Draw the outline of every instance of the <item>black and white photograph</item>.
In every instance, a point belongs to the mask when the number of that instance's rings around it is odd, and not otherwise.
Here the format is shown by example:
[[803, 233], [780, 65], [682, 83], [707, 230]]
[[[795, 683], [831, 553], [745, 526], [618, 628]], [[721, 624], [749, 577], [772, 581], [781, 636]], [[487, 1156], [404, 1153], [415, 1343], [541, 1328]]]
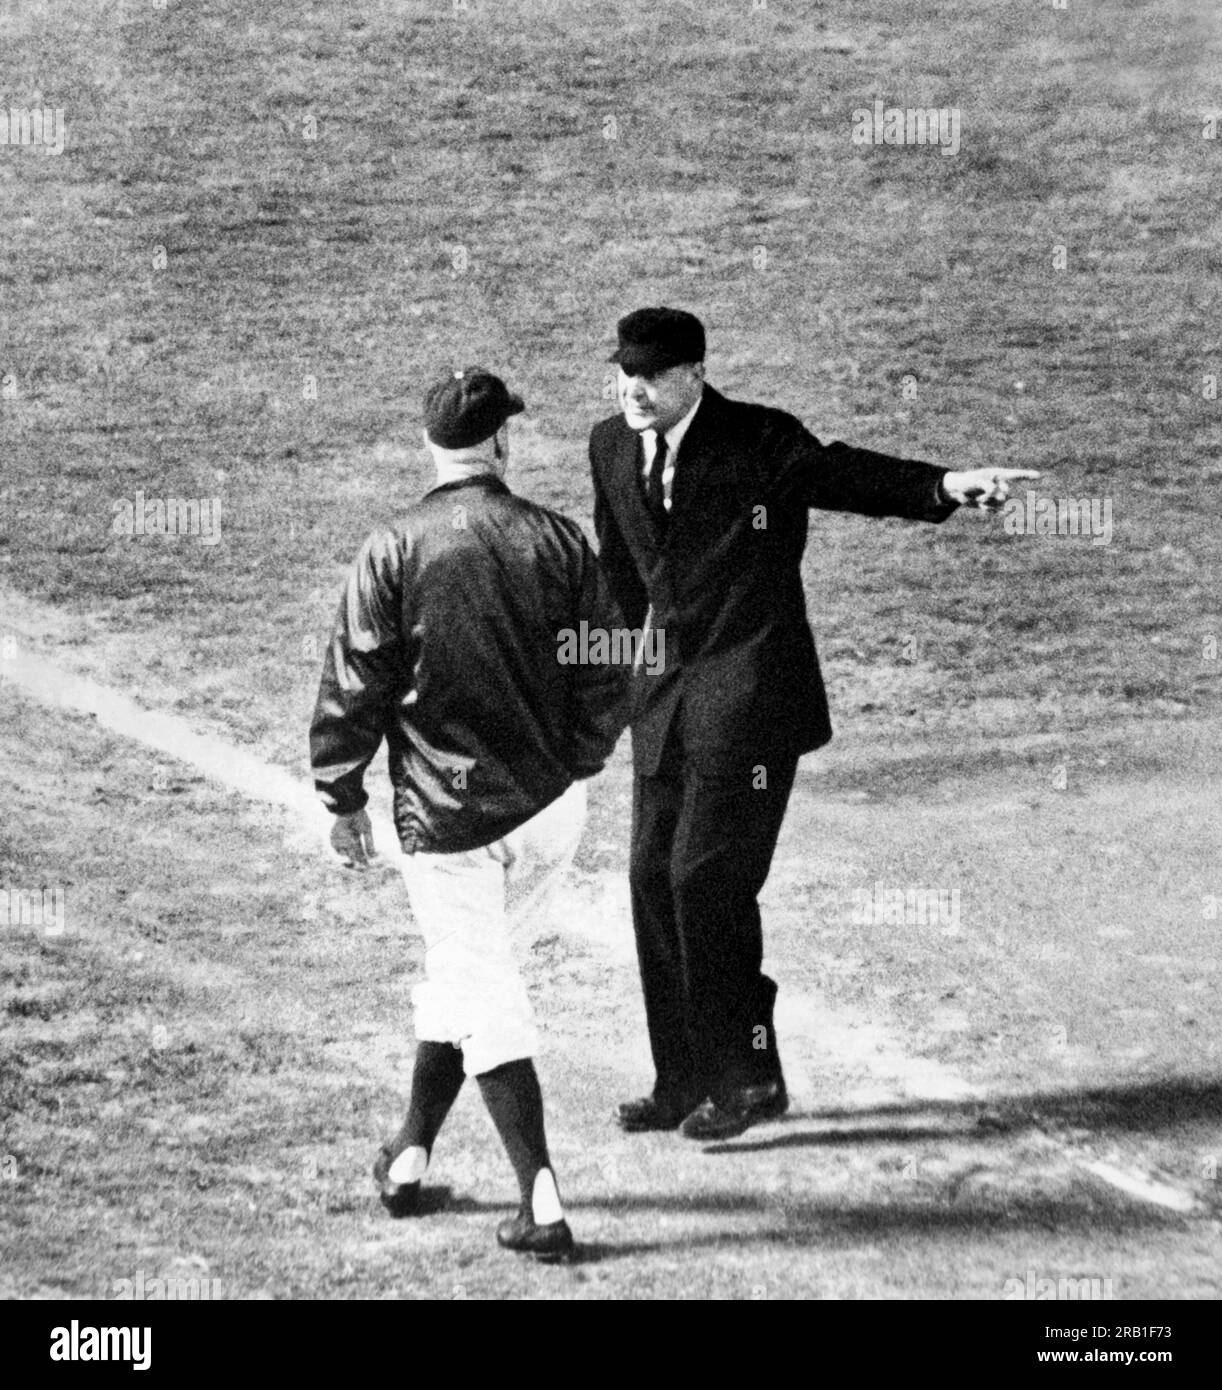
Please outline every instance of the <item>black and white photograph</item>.
[[76, 1360], [179, 1375], [197, 1353], [158, 1341], [158, 1316], [208, 1348], [244, 1303], [318, 1304], [319, 1326], [375, 1327], [372, 1301], [814, 1302], [879, 1305], [858, 1334], [886, 1347], [904, 1307], [942, 1305], [930, 1328], [980, 1328], [1011, 1363], [1172, 1363], [1189, 1352], [1181, 1310], [1222, 1296], [1222, 525], [1222, 9], [1209, 0], [0, 0], [0, 1300], [46, 1305], [19, 1325], [37, 1373]]

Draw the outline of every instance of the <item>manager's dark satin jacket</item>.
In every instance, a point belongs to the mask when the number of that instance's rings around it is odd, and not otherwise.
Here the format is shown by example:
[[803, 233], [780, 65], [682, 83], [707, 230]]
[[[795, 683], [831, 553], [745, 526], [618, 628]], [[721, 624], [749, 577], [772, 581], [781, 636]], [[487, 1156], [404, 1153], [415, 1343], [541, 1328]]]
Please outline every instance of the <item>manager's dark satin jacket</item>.
[[600, 771], [627, 722], [629, 673], [623, 665], [561, 664], [560, 634], [581, 625], [610, 630], [619, 618], [594, 555], [577, 522], [512, 494], [499, 478], [484, 475], [436, 487], [411, 509], [399, 530], [377, 532], [366, 541], [350, 573], [326, 656], [309, 739], [316, 786], [329, 810], [345, 814], [365, 806], [364, 773], [384, 737], [387, 741], [396, 828], [405, 850], [444, 853], [472, 849], [501, 838], [558, 797], [574, 781]]
[[619, 414], [596, 425], [589, 444], [600, 560], [627, 623], [634, 628], [648, 621], [664, 633], [665, 664], [657, 675], [638, 667], [635, 678], [633, 725], [634, 766], [643, 776], [656, 772], [668, 731], [676, 719], [685, 753], [710, 772], [742, 759], [755, 760], [775, 751], [806, 752], [832, 737], [827, 700], [806, 611], [800, 572], [809, 507], [940, 522], [956, 509], [938, 491], [944, 468], [835, 443], [824, 446], [792, 415], [765, 406], [731, 401], [708, 386], [678, 452], [669, 525], [661, 536], [654, 528], [640, 481], [643, 459], [639, 438]]

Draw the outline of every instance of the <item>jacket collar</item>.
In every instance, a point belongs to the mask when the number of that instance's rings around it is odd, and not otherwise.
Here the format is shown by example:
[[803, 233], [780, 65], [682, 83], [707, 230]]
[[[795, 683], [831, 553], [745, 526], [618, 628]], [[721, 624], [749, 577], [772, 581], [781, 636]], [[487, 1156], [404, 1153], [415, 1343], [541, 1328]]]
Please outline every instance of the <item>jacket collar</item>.
[[424, 496], [475, 486], [482, 487], [494, 492], [508, 493], [510, 490], [504, 480], [491, 472], [485, 472], [440, 483], [429, 489]]

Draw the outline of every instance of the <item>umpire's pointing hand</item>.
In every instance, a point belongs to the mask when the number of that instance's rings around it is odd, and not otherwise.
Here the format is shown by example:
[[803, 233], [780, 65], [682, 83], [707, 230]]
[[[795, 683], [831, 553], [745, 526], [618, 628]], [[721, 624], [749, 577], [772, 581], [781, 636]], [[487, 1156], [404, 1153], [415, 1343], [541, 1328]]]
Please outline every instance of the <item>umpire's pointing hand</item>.
[[1040, 473], [1027, 470], [1003, 468], [947, 472], [941, 480], [942, 489], [949, 498], [961, 505], [995, 511], [1003, 506], [1009, 495], [1010, 484], [1017, 479], [1039, 479]]
[[362, 809], [349, 814], [337, 816], [332, 827], [330, 838], [331, 844], [347, 868], [365, 869], [369, 866], [370, 860], [377, 857], [373, 846], [372, 827], [367, 811]]

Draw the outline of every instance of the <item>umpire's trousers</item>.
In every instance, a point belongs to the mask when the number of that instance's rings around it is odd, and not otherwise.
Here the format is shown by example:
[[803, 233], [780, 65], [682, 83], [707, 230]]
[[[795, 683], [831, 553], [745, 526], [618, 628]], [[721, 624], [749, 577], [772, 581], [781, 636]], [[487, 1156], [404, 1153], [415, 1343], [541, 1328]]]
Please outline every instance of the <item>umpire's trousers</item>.
[[738, 1087], [782, 1078], [772, 1017], [777, 985], [761, 971], [763, 948], [758, 895], [766, 880], [796, 771], [797, 755], [789, 752], [755, 760], [740, 759], [716, 772], [696, 768], [672, 733], [656, 775], [634, 778], [630, 879], [634, 927], [659, 1101], [687, 1107], [711, 1095], [716, 1100]]

